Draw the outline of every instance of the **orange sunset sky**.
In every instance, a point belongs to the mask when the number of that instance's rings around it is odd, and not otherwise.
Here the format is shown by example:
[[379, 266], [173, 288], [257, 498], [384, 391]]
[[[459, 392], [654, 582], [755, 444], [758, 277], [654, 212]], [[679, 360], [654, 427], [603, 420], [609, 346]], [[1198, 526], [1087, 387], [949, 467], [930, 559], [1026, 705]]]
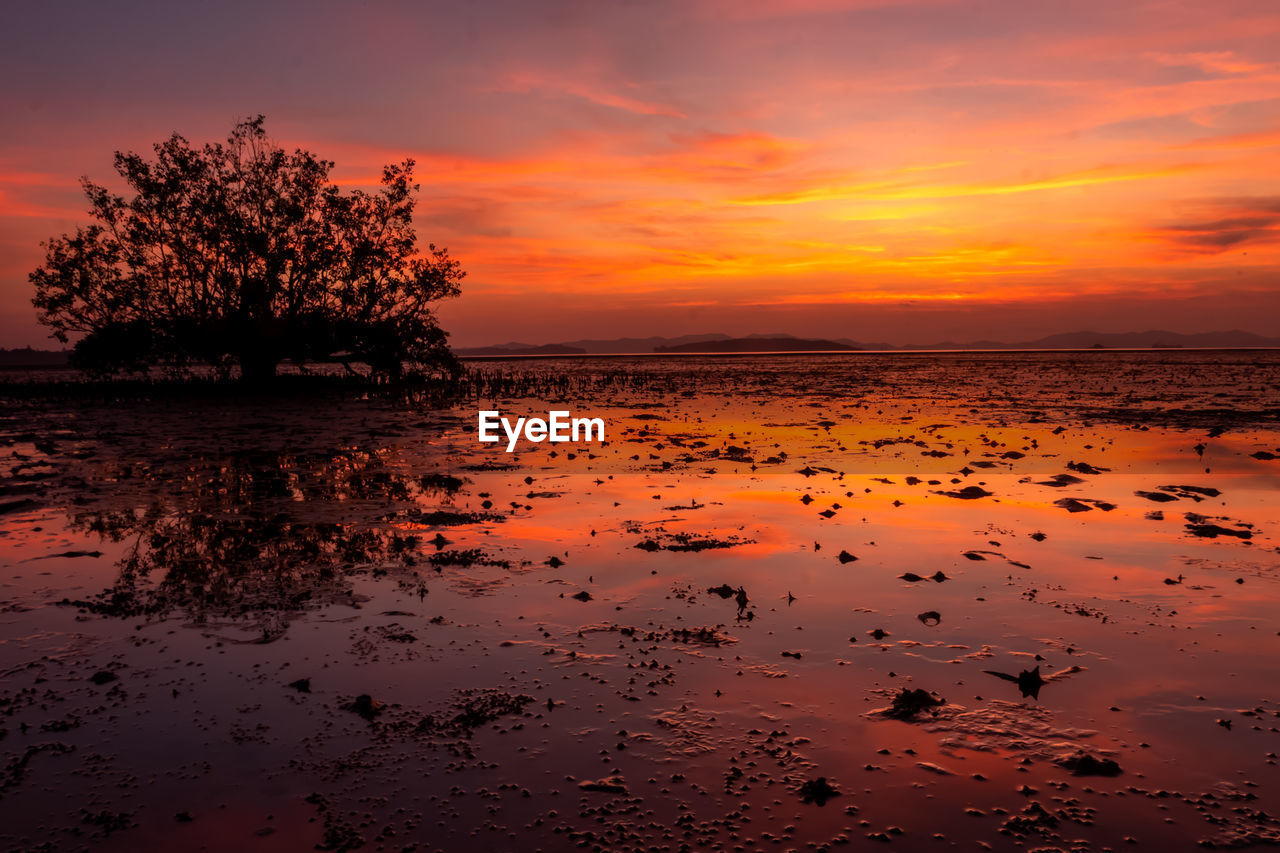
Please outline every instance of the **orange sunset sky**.
[[176, 129], [194, 142], [222, 138], [238, 118], [262, 112], [276, 141], [336, 160], [335, 178], [350, 186], [373, 181], [381, 164], [413, 155], [422, 185], [419, 238], [447, 246], [468, 272], [463, 297], [440, 308], [457, 345], [702, 332], [780, 333], [902, 343], [989, 338], [1012, 342], [1077, 329], [1204, 331], [1235, 328], [1280, 335], [1280, 4], [1270, 0], [1204, 2], [867, 0], [524, 3], [82, 3], [10, 5], [0, 46], [0, 346], [53, 345], [35, 322], [26, 275], [42, 258], [39, 242], [87, 220], [78, 177], [109, 182], [114, 149], [144, 150]]

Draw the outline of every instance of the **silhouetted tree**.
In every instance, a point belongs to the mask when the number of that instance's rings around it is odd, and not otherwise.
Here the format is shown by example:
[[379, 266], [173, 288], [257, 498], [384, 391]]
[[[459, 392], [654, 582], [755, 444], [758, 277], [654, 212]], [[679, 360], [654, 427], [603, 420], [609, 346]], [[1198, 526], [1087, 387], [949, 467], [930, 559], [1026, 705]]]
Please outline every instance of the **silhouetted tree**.
[[115, 153], [115, 169], [133, 193], [129, 198], [83, 179], [94, 223], [46, 243], [46, 262], [30, 275], [40, 320], [63, 343], [79, 333], [73, 358], [82, 368], [102, 372], [204, 363], [228, 370], [236, 364], [247, 381], [269, 379], [283, 359], [364, 361], [379, 375], [399, 377], [404, 367], [455, 366], [431, 306], [436, 300], [458, 294], [464, 273], [447, 252], [432, 245], [419, 255], [412, 219], [418, 185], [413, 182], [413, 159], [384, 168], [378, 192], [343, 192], [328, 177], [334, 164], [302, 149], [289, 153], [269, 142], [260, 116], [237, 124], [225, 142], [194, 148], [179, 134], [155, 145], [154, 162], [134, 153]]

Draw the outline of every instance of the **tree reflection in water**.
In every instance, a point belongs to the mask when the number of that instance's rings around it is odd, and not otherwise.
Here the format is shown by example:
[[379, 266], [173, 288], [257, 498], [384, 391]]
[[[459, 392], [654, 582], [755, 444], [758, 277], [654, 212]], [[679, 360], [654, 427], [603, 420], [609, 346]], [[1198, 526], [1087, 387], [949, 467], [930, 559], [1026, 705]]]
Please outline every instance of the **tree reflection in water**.
[[[415, 557], [422, 538], [420, 519], [430, 519], [436, 526], [454, 519], [470, 521], [497, 517], [453, 513], [451, 505], [464, 480], [447, 474], [411, 475], [401, 449], [376, 437], [360, 449], [284, 452], [256, 449], [230, 453], [196, 449], [210, 443], [194, 434], [150, 452], [137, 441], [100, 445], [88, 469], [77, 472], [84, 488], [68, 502], [72, 528], [124, 546], [115, 582], [100, 594], [67, 603], [101, 615], [162, 617], [179, 612], [198, 623], [224, 619], [245, 622], [262, 643], [282, 636], [291, 618], [308, 608], [333, 603], [359, 603], [352, 581], [360, 575], [393, 573], [402, 586], [426, 595], [425, 574], [435, 570]], [[187, 422], [198, 434], [199, 418]]]

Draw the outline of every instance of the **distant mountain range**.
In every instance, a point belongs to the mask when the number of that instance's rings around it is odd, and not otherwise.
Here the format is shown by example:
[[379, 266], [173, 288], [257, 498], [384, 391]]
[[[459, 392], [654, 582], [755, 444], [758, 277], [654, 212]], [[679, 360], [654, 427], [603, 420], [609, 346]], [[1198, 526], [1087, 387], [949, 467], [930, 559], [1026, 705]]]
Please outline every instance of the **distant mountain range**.
[[654, 353], [726, 353], [749, 352], [799, 352], [852, 351], [862, 348], [854, 344], [820, 339], [806, 339], [787, 336], [781, 337], [762, 337], [730, 338], [690, 342], [670, 345], [658, 345], [653, 348]]
[[454, 348], [459, 356], [505, 356], [603, 354], [781, 352], [876, 350], [901, 351], [924, 350], [1036, 350], [1104, 348], [1127, 349], [1178, 348], [1280, 348], [1280, 337], [1267, 337], [1239, 330], [1188, 334], [1158, 330], [1144, 332], [1110, 333], [1087, 331], [1056, 334], [1032, 340], [1012, 343], [986, 340], [963, 343], [947, 342], [898, 345], [881, 342], [859, 342], [847, 338], [825, 339], [802, 338], [788, 334], [756, 334], [738, 338], [719, 333], [672, 337], [586, 339], [546, 345], [533, 345], [514, 342], [486, 347]]

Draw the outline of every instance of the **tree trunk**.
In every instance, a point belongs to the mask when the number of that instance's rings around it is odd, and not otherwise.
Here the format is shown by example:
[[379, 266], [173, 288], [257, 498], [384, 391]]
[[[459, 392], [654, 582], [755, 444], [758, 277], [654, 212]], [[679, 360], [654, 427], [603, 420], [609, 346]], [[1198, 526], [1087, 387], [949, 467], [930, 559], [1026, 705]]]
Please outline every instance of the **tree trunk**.
[[269, 385], [275, 377], [280, 358], [281, 349], [279, 345], [280, 331], [280, 322], [264, 309], [257, 317], [251, 314], [246, 318], [239, 336], [240, 342], [240, 355], [241, 381], [247, 385]]
[[275, 377], [278, 361], [262, 352], [246, 352], [240, 358], [241, 380], [242, 384], [257, 386], [270, 384]]

